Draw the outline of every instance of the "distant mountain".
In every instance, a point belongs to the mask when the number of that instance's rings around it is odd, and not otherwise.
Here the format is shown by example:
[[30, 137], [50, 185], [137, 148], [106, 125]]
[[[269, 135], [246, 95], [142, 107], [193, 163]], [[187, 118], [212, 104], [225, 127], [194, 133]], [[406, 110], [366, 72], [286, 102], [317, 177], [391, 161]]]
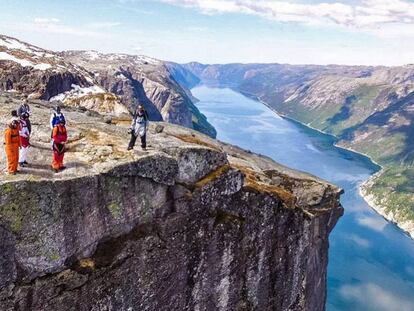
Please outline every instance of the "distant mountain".
[[40, 48], [10, 37], [0, 35], [0, 90], [25, 94], [30, 98], [64, 102], [65, 105], [80, 106], [102, 113], [116, 115], [125, 115], [134, 110], [138, 103], [144, 104], [152, 120], [162, 120], [192, 128], [209, 135], [215, 137], [216, 131], [194, 105], [191, 100], [190, 92], [174, 80], [169, 68], [165, 62], [147, 57], [121, 54], [103, 54], [93, 51], [70, 51], [58, 53]]
[[197, 63], [190, 63], [180, 66], [200, 79], [202, 83], [230, 87], [246, 95], [259, 99], [281, 114], [293, 118], [310, 126], [338, 137], [339, 145], [367, 155], [384, 167], [383, 171], [370, 181], [363, 189], [364, 193], [380, 212], [389, 219], [396, 222], [414, 236], [414, 73], [414, 65], [395, 67], [348, 66], [332, 65], [328, 66], [306, 65], [260, 64], [205, 65]]

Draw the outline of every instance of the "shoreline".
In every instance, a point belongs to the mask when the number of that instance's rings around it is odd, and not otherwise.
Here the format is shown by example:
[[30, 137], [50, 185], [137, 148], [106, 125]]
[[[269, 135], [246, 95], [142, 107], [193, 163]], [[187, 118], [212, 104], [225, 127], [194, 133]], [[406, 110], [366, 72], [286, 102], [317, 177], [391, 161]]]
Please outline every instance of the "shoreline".
[[374, 179], [380, 176], [382, 172], [382, 170], [373, 175], [368, 179], [359, 185], [358, 188], [359, 195], [365, 200], [370, 207], [387, 221], [393, 224], [400, 230], [408, 237], [414, 240], [414, 222], [406, 221], [400, 221], [396, 220], [393, 213], [387, 213], [384, 207], [380, 205], [375, 202], [375, 196], [366, 193], [366, 188], [370, 186]]
[[260, 98], [251, 94], [244, 93], [239, 91], [239, 92], [248, 97], [253, 98], [261, 103], [281, 117], [295, 122], [320, 133], [332, 137], [335, 141], [333, 145], [337, 148], [352, 152], [359, 155], [363, 156], [370, 160], [373, 164], [379, 167], [379, 170], [372, 175], [366, 180], [358, 185], [358, 194], [362, 197], [369, 207], [382, 217], [388, 222], [395, 225], [398, 229], [402, 231], [406, 236], [414, 240], [414, 222], [406, 221], [400, 221], [396, 220], [393, 214], [385, 212], [385, 207], [380, 205], [375, 202], [375, 197], [366, 193], [366, 188], [370, 186], [374, 179], [378, 177], [382, 174], [384, 170], [383, 166], [378, 163], [374, 160], [368, 155], [361, 152], [356, 151], [349, 147], [344, 147], [337, 144], [338, 138], [334, 135], [324, 132], [320, 130], [293, 118], [279, 112], [269, 104], [264, 101]]

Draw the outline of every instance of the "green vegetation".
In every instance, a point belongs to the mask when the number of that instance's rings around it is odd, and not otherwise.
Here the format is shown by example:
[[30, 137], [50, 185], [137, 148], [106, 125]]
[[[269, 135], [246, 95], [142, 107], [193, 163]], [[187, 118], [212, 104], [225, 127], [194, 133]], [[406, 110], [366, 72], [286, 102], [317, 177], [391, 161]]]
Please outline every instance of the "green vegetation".
[[115, 219], [119, 219], [120, 218], [122, 213], [122, 209], [121, 205], [116, 202], [111, 202], [107, 207], [111, 214]]
[[340, 115], [335, 115], [325, 121], [328, 126], [323, 130], [340, 137], [344, 132], [344, 131], [350, 128], [361, 124], [365, 119], [371, 115], [375, 108], [375, 101], [381, 90], [381, 88], [377, 86], [362, 85], [351, 94], [350, 94], [341, 109], [342, 114], [346, 114], [344, 116]]
[[274, 106], [278, 111], [301, 122], [330, 134], [337, 136], [340, 140], [341, 145], [348, 147], [367, 155], [384, 167], [384, 172], [371, 183], [367, 193], [374, 195], [377, 204], [383, 207], [387, 213], [393, 213], [394, 217], [401, 221], [414, 220], [414, 142], [411, 138], [414, 134], [414, 126], [403, 111], [392, 107], [378, 114], [378, 97], [385, 91], [392, 91], [382, 86], [362, 85], [346, 96], [344, 102], [323, 103], [312, 108], [305, 105], [300, 98], [284, 103], [279, 101]]
[[6, 183], [0, 186], [0, 220], [8, 224], [13, 232], [17, 234], [22, 230], [24, 222], [34, 217], [37, 210], [31, 203], [30, 193], [23, 191], [18, 191], [17, 187], [19, 187], [18, 185], [10, 183]]
[[394, 215], [398, 215], [398, 219], [401, 221], [414, 219], [414, 167], [396, 166], [392, 166], [385, 169], [383, 173], [377, 178], [373, 182], [371, 186], [366, 192], [375, 196], [376, 202], [378, 204], [385, 207], [385, 211], [388, 213], [392, 212]]

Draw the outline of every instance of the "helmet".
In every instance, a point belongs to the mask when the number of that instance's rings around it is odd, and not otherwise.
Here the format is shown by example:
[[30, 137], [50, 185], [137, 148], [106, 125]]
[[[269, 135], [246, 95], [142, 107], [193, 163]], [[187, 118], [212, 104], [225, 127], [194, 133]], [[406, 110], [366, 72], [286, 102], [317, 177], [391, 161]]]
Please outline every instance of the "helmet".
[[17, 128], [18, 124], [18, 121], [13, 119], [10, 123], [9, 126], [12, 128]]

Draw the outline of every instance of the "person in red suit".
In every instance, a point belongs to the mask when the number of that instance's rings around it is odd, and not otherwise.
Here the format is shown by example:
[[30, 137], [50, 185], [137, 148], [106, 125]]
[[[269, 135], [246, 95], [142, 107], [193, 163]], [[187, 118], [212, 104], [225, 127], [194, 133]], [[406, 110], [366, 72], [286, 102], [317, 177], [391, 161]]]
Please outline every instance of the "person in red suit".
[[65, 145], [67, 141], [67, 131], [65, 125], [65, 121], [61, 119], [57, 125], [53, 127], [52, 135], [53, 145], [53, 153], [52, 168], [54, 171], [56, 173], [64, 169], [65, 169], [65, 167], [63, 163], [65, 150]]
[[19, 125], [18, 121], [13, 119], [9, 125], [6, 129], [4, 133], [4, 140], [5, 150], [7, 158], [8, 164], [8, 173], [13, 175], [16, 174], [18, 166], [19, 154], [20, 141], [19, 132]]

